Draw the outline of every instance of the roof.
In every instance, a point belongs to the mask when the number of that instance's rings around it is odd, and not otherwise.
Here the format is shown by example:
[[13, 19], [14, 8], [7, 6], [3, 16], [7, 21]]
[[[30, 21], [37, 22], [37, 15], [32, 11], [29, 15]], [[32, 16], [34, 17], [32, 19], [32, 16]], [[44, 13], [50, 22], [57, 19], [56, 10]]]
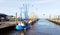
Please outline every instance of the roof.
[[3, 16], [7, 16], [9, 15], [3, 14], [0, 13], [0, 16], [5, 17]]

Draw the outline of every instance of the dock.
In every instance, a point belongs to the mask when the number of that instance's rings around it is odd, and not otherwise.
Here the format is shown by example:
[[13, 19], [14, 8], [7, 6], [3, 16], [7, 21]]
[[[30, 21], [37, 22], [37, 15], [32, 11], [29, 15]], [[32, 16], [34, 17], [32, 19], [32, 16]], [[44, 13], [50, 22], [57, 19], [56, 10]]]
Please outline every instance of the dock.
[[12, 26], [15, 26], [16, 24], [16, 22], [0, 22], [0, 29]]

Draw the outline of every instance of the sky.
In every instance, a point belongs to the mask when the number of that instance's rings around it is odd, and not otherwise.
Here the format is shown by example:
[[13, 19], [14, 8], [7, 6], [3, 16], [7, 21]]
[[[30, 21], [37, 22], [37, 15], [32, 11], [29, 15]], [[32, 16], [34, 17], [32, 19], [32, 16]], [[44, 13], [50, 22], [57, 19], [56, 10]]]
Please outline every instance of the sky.
[[9, 15], [14, 15], [15, 16], [16, 11], [18, 14], [18, 18], [20, 16], [21, 8], [23, 4], [28, 4], [29, 5], [28, 12], [31, 13], [29, 12], [34, 12], [38, 17], [43, 18], [41, 17], [45, 18], [46, 16], [46, 18], [50, 16], [52, 17], [58, 15], [60, 15], [60, 0], [0, 0], [0, 13], [3, 13]]

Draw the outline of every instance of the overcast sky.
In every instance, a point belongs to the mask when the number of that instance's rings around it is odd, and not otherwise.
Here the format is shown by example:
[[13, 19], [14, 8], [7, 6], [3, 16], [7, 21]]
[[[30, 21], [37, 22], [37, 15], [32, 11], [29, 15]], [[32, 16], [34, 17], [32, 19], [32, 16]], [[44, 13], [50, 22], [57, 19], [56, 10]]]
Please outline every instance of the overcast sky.
[[[20, 15], [20, 11], [21, 13], [20, 9], [22, 4], [27, 4], [28, 2], [29, 6], [29, 12], [33, 12], [36, 13], [37, 16], [42, 17], [48, 17], [49, 15], [53, 16], [58, 15], [60, 15], [60, 0], [0, 0], [0, 13], [3, 13], [9, 15], [14, 15], [14, 17], [16, 12], [17, 12], [19, 17]], [[42, 15], [45, 14], [45, 16]]]

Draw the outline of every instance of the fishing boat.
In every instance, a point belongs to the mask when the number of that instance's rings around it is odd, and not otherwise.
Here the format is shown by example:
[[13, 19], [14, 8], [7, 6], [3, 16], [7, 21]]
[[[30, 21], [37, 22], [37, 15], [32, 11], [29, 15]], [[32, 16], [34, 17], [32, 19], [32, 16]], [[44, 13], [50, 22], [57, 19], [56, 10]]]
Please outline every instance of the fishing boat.
[[16, 30], [24, 30], [24, 26], [22, 26], [16, 25]]
[[18, 24], [16, 26], [16, 30], [23, 30], [24, 28], [24, 24], [22, 22], [18, 22]]
[[26, 30], [30, 29], [30, 25], [29, 24], [25, 24], [22, 22], [18, 22], [18, 25], [16, 25], [16, 30], [24, 30], [25, 27]]

